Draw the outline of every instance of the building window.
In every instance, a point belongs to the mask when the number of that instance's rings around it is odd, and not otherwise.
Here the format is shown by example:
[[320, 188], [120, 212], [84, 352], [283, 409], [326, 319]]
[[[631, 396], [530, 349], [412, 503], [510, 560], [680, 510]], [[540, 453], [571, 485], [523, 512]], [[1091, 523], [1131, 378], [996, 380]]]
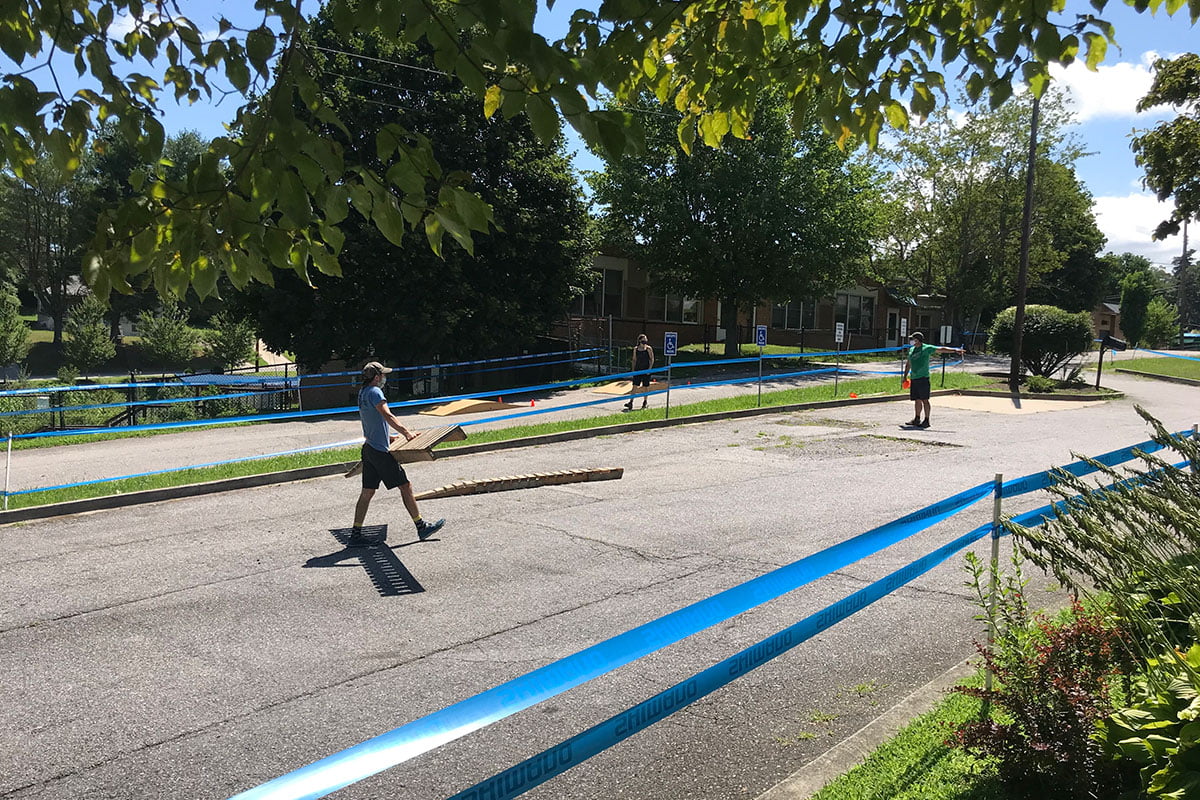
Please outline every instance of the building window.
[[873, 332], [874, 297], [840, 294], [836, 297], [836, 305], [835, 322], [845, 322], [847, 331], [859, 333], [869, 333]]
[[809, 302], [804, 303], [793, 301], [774, 304], [772, 311], [772, 327], [778, 329], [808, 329], [815, 328], [815, 303]]
[[600, 272], [600, 279], [594, 289], [582, 296], [578, 310], [579, 316], [590, 317], [622, 316], [623, 280], [623, 274], [622, 270], [605, 269]]
[[646, 304], [646, 316], [648, 320], [670, 322], [695, 324], [700, 322], [700, 304], [698, 300], [693, 298], [686, 298], [680, 295], [664, 295], [648, 294]]
[[931, 314], [915, 314], [915, 330], [923, 333], [927, 339], [931, 337], [932, 333], [931, 326]]

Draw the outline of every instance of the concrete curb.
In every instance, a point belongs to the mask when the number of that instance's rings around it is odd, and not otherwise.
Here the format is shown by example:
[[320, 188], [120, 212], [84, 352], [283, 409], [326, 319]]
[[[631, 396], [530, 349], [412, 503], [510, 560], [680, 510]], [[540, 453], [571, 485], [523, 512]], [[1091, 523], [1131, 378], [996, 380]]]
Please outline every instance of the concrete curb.
[[973, 656], [952, 667], [916, 691], [852, 735], [801, 768], [761, 795], [755, 800], [808, 800], [828, 784], [860, 764], [880, 746], [893, 738], [912, 721], [936, 707], [948, 691], [976, 671]]
[[1115, 368], [1116, 372], [1140, 377], [1187, 385], [1200, 386], [1200, 380], [1193, 379], [1174, 376], [1169, 376], [1158, 374], [1120, 368]]

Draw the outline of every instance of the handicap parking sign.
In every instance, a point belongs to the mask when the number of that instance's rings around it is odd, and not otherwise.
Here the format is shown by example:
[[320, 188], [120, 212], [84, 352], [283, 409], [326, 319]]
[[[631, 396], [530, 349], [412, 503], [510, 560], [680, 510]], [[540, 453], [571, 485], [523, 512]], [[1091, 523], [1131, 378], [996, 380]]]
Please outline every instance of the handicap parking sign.
[[665, 332], [664, 337], [664, 341], [663, 354], [666, 356], [677, 356], [677, 332]]
[[767, 325], [758, 325], [756, 329], [756, 338], [757, 346], [761, 348], [765, 347], [767, 344]]

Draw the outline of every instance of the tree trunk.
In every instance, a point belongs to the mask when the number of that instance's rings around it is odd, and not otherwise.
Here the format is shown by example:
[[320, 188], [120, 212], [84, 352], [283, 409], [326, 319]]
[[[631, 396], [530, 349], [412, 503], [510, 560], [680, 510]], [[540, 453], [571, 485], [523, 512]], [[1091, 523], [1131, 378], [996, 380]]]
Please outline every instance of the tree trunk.
[[725, 328], [726, 333], [725, 348], [725, 358], [735, 358], [740, 354], [738, 338], [739, 333], [738, 324], [738, 305], [736, 301], [730, 298], [725, 298], [722, 302], [721, 326]]

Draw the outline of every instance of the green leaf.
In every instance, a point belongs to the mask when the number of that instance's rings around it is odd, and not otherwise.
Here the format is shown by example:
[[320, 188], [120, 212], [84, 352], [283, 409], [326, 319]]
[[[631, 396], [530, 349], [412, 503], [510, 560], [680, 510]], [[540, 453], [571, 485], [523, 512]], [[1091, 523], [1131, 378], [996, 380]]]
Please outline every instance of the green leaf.
[[313, 215], [308, 193], [295, 173], [290, 171], [284, 171], [278, 177], [278, 187], [277, 202], [280, 209], [290, 221], [295, 228], [302, 229], [311, 223]]
[[486, 118], [491, 118], [499, 108], [502, 100], [502, 95], [500, 87], [497, 83], [488, 87], [485, 94], [484, 103], [484, 113]]
[[909, 123], [909, 117], [906, 109], [901, 103], [893, 100], [889, 102], [885, 108], [885, 113], [888, 121], [891, 126], [899, 130], [907, 130]]
[[1088, 32], [1084, 34], [1084, 40], [1086, 44], [1086, 65], [1089, 70], [1096, 71], [1099, 65], [1103, 61], [1106, 56], [1108, 43], [1105, 37], [1099, 34], [1092, 32]]
[[246, 36], [245, 45], [246, 52], [250, 62], [261, 76], [266, 77], [269, 73], [268, 61], [274, 52], [276, 43], [275, 36], [266, 26], [251, 30]]
[[525, 110], [535, 134], [542, 142], [548, 144], [554, 142], [559, 134], [559, 119], [549, 95], [539, 94], [532, 95], [527, 101]]

